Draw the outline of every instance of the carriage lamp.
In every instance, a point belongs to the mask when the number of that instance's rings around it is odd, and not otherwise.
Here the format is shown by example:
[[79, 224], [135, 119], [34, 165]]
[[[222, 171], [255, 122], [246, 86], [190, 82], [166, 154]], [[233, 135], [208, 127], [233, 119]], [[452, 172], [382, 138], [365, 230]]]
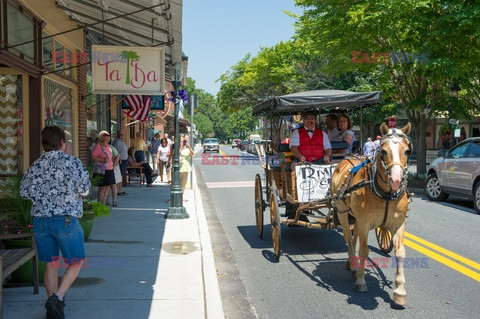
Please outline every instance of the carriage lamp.
[[[452, 104], [450, 103], [448, 108], [449, 116], [449, 121], [451, 128], [451, 136], [450, 147], [452, 147], [455, 145], [454, 128], [454, 124], [455, 120], [452, 116]], [[457, 83], [454, 83], [449, 89], [451, 97], [454, 98], [458, 99], [460, 88]]]
[[174, 67], [173, 73], [174, 73], [173, 83], [174, 87], [174, 102], [175, 106], [174, 115], [174, 146], [173, 161], [172, 184], [170, 195], [170, 206], [165, 217], [168, 219], [183, 219], [190, 218], [183, 204], [183, 194], [180, 183], [180, 172], [179, 149], [180, 140], [179, 123], [179, 117], [180, 99], [178, 89], [183, 77], [183, 62], [177, 62]]

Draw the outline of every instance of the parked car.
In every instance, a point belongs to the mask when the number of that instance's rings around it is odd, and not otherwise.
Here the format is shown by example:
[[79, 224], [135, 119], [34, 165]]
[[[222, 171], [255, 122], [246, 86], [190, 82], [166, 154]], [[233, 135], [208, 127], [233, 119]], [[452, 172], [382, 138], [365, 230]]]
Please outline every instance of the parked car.
[[219, 153], [219, 144], [217, 139], [215, 138], [208, 138], [204, 140], [203, 150], [203, 154], [204, 153], [208, 151], [213, 151]]
[[433, 201], [440, 201], [445, 200], [452, 194], [463, 196], [473, 199], [474, 207], [477, 213], [480, 214], [480, 137], [474, 137], [463, 141], [451, 149], [442, 157], [436, 159], [427, 167], [427, 178], [425, 184], [425, 190], [427, 198]]
[[243, 140], [240, 146], [240, 150], [242, 151], [246, 151], [247, 149], [248, 143], [249, 145], [248, 140]]

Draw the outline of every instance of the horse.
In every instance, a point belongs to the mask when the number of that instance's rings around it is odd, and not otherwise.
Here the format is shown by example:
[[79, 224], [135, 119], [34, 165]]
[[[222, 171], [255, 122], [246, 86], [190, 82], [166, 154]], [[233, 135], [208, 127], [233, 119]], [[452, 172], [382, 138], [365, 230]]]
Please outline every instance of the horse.
[[[406, 191], [408, 160], [412, 150], [411, 140], [408, 136], [411, 128], [410, 122], [403, 129], [389, 128], [384, 122], [379, 129], [382, 135], [380, 146], [371, 158], [363, 157], [356, 158], [352, 157], [342, 160], [333, 172], [330, 192], [331, 191], [334, 210], [343, 229], [343, 235], [348, 246], [347, 268], [356, 276], [355, 288], [356, 292], [367, 292], [368, 288], [364, 278], [365, 274], [365, 264], [368, 260], [369, 250], [367, 244], [369, 231], [380, 226], [384, 227], [394, 234], [393, 241], [395, 249], [396, 267], [395, 288], [393, 296], [394, 303], [401, 306], [406, 305], [406, 295], [403, 262], [405, 257], [404, 238], [405, 224], [409, 203], [409, 195]], [[357, 238], [360, 242], [358, 258], [355, 255]], [[349, 215], [354, 216], [353, 228], [352, 232], [349, 222]]]

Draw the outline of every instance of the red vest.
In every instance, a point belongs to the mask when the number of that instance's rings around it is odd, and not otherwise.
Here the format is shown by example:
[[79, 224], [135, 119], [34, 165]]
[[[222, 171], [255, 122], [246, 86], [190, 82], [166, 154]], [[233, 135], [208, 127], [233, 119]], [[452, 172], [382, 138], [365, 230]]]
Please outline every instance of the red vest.
[[298, 147], [300, 153], [305, 157], [308, 162], [312, 162], [316, 160], [323, 159], [324, 155], [323, 136], [323, 131], [316, 128], [311, 139], [308, 133], [304, 127], [301, 128], [297, 130], [300, 138], [300, 144]]

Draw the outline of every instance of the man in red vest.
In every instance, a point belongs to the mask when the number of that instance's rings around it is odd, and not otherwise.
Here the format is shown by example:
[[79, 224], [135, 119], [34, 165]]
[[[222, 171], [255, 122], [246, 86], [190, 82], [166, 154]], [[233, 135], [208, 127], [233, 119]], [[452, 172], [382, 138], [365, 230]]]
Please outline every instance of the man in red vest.
[[330, 157], [332, 154], [332, 150], [330, 142], [326, 133], [315, 127], [316, 121], [316, 112], [306, 112], [302, 114], [304, 126], [296, 130], [291, 134], [289, 143], [291, 151], [296, 159], [301, 162], [308, 162], [314, 164], [328, 164], [330, 161]]

